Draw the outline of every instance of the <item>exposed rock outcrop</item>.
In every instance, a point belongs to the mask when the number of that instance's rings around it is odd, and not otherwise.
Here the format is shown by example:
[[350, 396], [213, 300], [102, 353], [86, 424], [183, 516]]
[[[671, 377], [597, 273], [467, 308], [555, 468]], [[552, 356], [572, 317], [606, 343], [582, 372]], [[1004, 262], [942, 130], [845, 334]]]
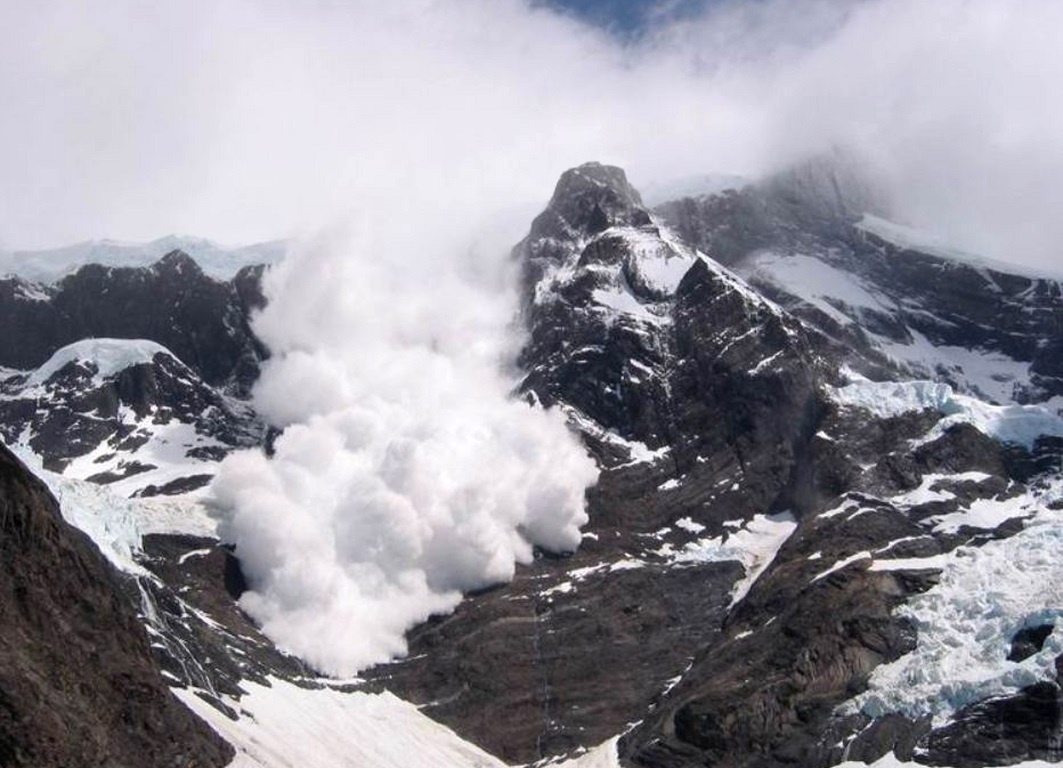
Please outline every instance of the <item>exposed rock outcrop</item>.
[[209, 384], [246, 397], [258, 375], [258, 368], [267, 353], [250, 328], [250, 313], [264, 303], [261, 286], [262, 267], [249, 266], [242, 269], [227, 283], [207, 276], [189, 255], [175, 250], [150, 267], [106, 267], [90, 263], [51, 286], [33, 285], [18, 277], [0, 278], [0, 326], [6, 330], [0, 342], [0, 366], [26, 370], [38, 367], [61, 347], [85, 338], [150, 339], [169, 349]]
[[157, 766], [195, 768], [227, 765], [233, 750], [173, 697], [153, 662], [145, 630], [119, 584], [119, 578], [86, 536], [63, 522], [55, 502], [46, 489], [6, 448], [0, 446], [0, 763], [6, 766], [73, 768], [80, 766]]

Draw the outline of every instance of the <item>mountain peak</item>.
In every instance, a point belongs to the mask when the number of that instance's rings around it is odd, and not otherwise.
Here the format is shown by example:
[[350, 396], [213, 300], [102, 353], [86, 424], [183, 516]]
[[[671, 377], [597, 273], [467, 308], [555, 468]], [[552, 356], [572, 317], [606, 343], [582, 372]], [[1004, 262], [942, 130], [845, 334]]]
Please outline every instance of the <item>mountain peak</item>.
[[629, 182], [622, 168], [594, 162], [589, 162], [563, 172], [558, 182], [546, 212], [548, 218], [537, 220], [536, 225], [541, 231], [536, 234], [549, 236], [558, 224], [571, 235], [590, 236], [614, 226], [640, 226], [651, 223], [639, 194]]
[[153, 267], [157, 270], [179, 273], [202, 274], [202, 269], [194, 258], [184, 251], [180, 249], [175, 249], [164, 255]]

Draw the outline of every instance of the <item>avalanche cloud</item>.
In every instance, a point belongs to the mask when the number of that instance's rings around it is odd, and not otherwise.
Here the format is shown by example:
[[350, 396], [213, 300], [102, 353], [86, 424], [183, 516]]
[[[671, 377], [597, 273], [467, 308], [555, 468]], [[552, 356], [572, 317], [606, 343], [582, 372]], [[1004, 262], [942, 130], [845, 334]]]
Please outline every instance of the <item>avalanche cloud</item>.
[[270, 421], [286, 429], [276, 441], [274, 456], [245, 451], [224, 461], [214, 487], [215, 502], [222, 511], [221, 536], [233, 542], [253, 588], [241, 601], [274, 640], [327, 673], [343, 676], [405, 652], [404, 631], [433, 614], [454, 609], [462, 592], [512, 578], [516, 564], [531, 561], [534, 545], [557, 551], [575, 549], [585, 520], [584, 491], [597, 479], [597, 469], [558, 413], [535, 408], [512, 396], [513, 383], [503, 370], [512, 345], [513, 298], [507, 261], [494, 248], [469, 250], [463, 235], [438, 226], [429, 237], [405, 233], [400, 221], [390, 222], [386, 208], [375, 208], [372, 222], [333, 231], [299, 247], [269, 277], [270, 303], [256, 327], [273, 352], [256, 392], [256, 403]]

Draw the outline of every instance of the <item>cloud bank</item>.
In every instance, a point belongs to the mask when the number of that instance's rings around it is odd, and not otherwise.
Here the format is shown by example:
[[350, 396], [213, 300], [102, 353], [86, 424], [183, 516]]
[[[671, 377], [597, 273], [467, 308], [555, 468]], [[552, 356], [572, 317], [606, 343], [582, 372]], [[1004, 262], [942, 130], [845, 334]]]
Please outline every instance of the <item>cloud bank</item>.
[[315, 228], [350, 210], [358, 210], [382, 188], [394, 190], [446, 176], [454, 213], [482, 203], [533, 213], [563, 169], [592, 158], [624, 165], [637, 184], [708, 172], [757, 175], [834, 144], [851, 144], [886, 168], [905, 217], [986, 256], [1043, 266], [1053, 265], [1063, 233], [1063, 108], [1054, 96], [1055, 74], [1063, 70], [1063, 6], [1053, 0], [742, 0], [708, 3], [704, 14], [654, 26], [636, 43], [623, 43], [547, 8], [519, 0], [399, 0], [387, 3], [272, 0], [143, 5], [130, 0], [83, 3], [45, 0], [35, 3], [0, 2], [0, 94], [6, 107], [0, 117], [0, 247], [44, 247], [91, 237], [149, 239], [175, 231], [246, 243]]
[[403, 630], [456, 604], [461, 591], [508, 578], [535, 544], [562, 550], [578, 544], [584, 492], [596, 471], [558, 417], [511, 400], [513, 290], [505, 256], [566, 168], [593, 158], [625, 166], [636, 185], [709, 172], [758, 176], [835, 145], [852, 146], [882, 168], [899, 214], [965, 248], [1008, 261], [1053, 267], [1063, 238], [1063, 107], [1054, 95], [1054, 75], [1063, 70], [1063, 6], [1054, 0], [770, 0], [711, 4], [703, 14], [661, 24], [632, 44], [522, 0], [391, 0], [387, 3], [269, 0], [144, 5], [133, 0], [0, 2], [0, 200], [0, 247], [39, 247], [99, 236], [146, 239], [177, 231], [237, 242], [329, 229], [306, 239], [269, 279], [270, 304], [256, 327], [274, 354], [255, 396], [264, 414], [285, 429], [272, 460], [251, 452], [228, 459], [214, 489], [254, 587], [244, 604], [274, 638], [324, 670], [343, 675], [403, 651]]

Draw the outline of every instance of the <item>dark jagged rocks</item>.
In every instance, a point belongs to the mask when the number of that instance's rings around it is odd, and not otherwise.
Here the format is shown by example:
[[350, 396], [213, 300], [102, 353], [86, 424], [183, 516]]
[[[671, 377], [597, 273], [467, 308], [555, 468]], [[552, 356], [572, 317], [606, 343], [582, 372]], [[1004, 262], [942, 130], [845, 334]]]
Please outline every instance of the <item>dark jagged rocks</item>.
[[[265, 430], [248, 404], [220, 393], [165, 349], [137, 341], [109, 340], [70, 347], [49, 370], [0, 378], [0, 436], [11, 445], [23, 440], [48, 469], [61, 472], [76, 458], [94, 455], [92, 474], [84, 474], [92, 482], [108, 484], [139, 476], [139, 495], [178, 493], [202, 486], [213, 474], [214, 464], [235, 448], [260, 444]], [[176, 455], [175, 459], [186, 463], [179, 478], [165, 473], [172, 467], [158, 465], [157, 453]], [[119, 370], [111, 370], [114, 358], [121, 360]], [[155, 470], [162, 470], [162, 479], [155, 482]]]
[[[913, 411], [889, 418], [837, 404], [827, 393], [845, 380], [844, 365], [881, 377], [906, 375], [868, 342], [870, 332], [906, 334], [906, 316], [855, 314], [851, 328], [825, 322], [774, 287], [783, 307], [766, 300], [719, 262], [741, 268], [747, 255], [767, 246], [886, 261], [853, 225], [875, 200], [874, 193], [826, 163], [772, 180], [756, 188], [665, 206], [673, 231], [647, 212], [619, 169], [592, 163], [564, 173], [548, 206], [513, 253], [524, 268], [523, 318], [530, 336], [521, 356], [526, 397], [565, 410], [604, 470], [590, 493], [588, 538], [571, 559], [541, 558], [512, 583], [472, 596], [453, 614], [411, 632], [411, 659], [373, 670], [368, 677], [417, 703], [465, 736], [511, 760], [529, 761], [589, 746], [625, 730], [620, 756], [627, 765], [827, 766], [845, 759], [874, 760], [893, 750], [902, 759], [973, 761], [986, 750], [896, 713], [875, 719], [838, 708], [865, 688], [873, 669], [912, 650], [917, 635], [893, 609], [938, 582], [934, 567], [870, 571], [861, 551], [889, 558], [931, 558], [960, 546], [1012, 535], [1023, 527], [1017, 518], [988, 531], [971, 528], [935, 533], [933, 520], [981, 499], [1005, 499], [1060, 463], [1048, 443], [1032, 452], [1004, 446], [964, 423], [927, 438], [942, 414]], [[765, 530], [782, 531], [773, 550], [745, 562], [698, 560], [698, 541], [763, 536]], [[948, 500], [920, 506], [890, 502], [935, 477]], [[631, 647], [631, 620], [637, 616], [655, 627]], [[890, 272], [898, 296], [903, 283], [922, 280], [917, 272]], [[1049, 327], [1025, 327], [1047, 349], [1053, 342]], [[978, 310], [957, 305], [950, 316], [976, 318]], [[968, 285], [968, 302], [977, 302], [986, 283]], [[598, 649], [583, 640], [592, 626]], [[493, 717], [499, 706], [514, 716]]]
[[146, 766], [197, 768], [226, 765], [234, 755], [231, 748], [173, 697], [153, 662], [144, 629], [120, 586], [118, 576], [84, 535], [64, 522], [48, 490], [0, 445], [0, 765], [40, 768], [75, 768], [79, 766]]
[[25, 370], [38, 367], [61, 347], [87, 337], [149, 339], [168, 348], [212, 386], [224, 388], [236, 395], [247, 396], [267, 351], [251, 330], [250, 313], [264, 302], [261, 286], [262, 267], [245, 267], [229, 282], [221, 282], [206, 275], [189, 255], [175, 250], [150, 267], [124, 268], [89, 264], [51, 286], [32, 285], [17, 277], [0, 278], [0, 326], [6, 330], [0, 342], [0, 366]]

